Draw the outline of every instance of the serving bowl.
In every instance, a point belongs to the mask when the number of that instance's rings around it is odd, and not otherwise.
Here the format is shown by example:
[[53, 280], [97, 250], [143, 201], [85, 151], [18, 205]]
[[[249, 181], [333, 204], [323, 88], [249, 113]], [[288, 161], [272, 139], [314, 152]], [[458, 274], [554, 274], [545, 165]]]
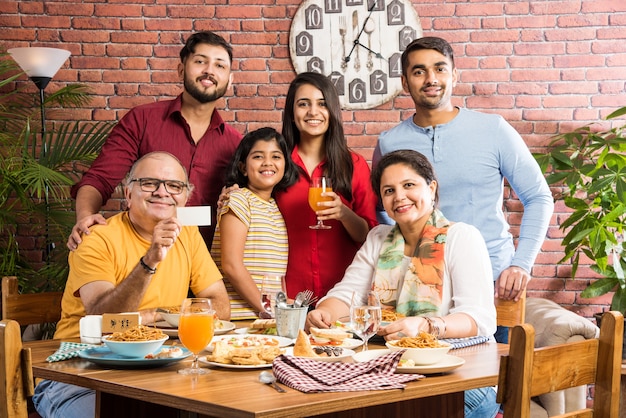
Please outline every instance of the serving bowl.
[[179, 313], [170, 313], [160, 312], [160, 314], [165, 321], [172, 327], [174, 328], [178, 328], [180, 315]]
[[401, 347], [396, 345], [399, 340], [394, 341], [389, 341], [384, 344], [393, 352], [395, 351], [406, 350], [402, 357], [403, 360], [412, 360], [417, 365], [424, 365], [435, 364], [442, 360], [451, 348], [450, 344], [443, 342], [437, 342], [441, 347], [429, 348], [411, 348]]
[[138, 358], [144, 357], [148, 354], [158, 350], [169, 337], [166, 334], [163, 338], [155, 340], [139, 341], [110, 341], [108, 336], [103, 337], [102, 340], [109, 349], [114, 353], [125, 357]]

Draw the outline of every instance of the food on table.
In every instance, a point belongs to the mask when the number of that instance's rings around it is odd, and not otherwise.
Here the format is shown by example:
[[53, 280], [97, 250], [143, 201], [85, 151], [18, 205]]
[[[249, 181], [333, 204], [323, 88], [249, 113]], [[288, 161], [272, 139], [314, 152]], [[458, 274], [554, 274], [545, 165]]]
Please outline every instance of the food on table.
[[401, 359], [399, 362], [398, 367], [415, 367], [416, 364], [415, 364], [414, 360], [410, 359]]
[[338, 357], [343, 355], [343, 348], [335, 346], [312, 346], [311, 344], [310, 337], [302, 330], [300, 329], [294, 345], [293, 354], [294, 356], [303, 357], [309, 357], [313, 358], [318, 357]]
[[324, 345], [337, 346], [341, 346], [346, 339], [351, 337], [353, 335], [345, 329], [337, 328], [322, 329], [320, 328], [312, 327], [309, 329], [310, 333], [311, 342], [316, 345], [322, 346]]
[[167, 337], [160, 329], [146, 326], [142, 325], [136, 325], [123, 332], [116, 332], [110, 335], [108, 338], [109, 341], [146, 341], [157, 340]]
[[207, 360], [218, 363], [244, 365], [258, 365], [269, 364], [278, 356], [284, 352], [278, 345], [259, 345], [244, 347], [235, 347], [226, 340], [220, 340], [215, 342], [213, 352], [207, 356]]
[[149, 359], [170, 358], [174, 358], [182, 356], [184, 352], [180, 347], [168, 347], [162, 349], [157, 353], [151, 353], [147, 354], [144, 358]]
[[277, 335], [276, 328], [276, 319], [257, 319], [252, 322], [248, 328], [248, 333], [252, 334]]
[[303, 330], [299, 330], [293, 350], [293, 355], [299, 357], [318, 357], [318, 356], [313, 349], [310, 342], [309, 337]]
[[405, 315], [398, 313], [391, 309], [384, 309], [380, 312], [382, 312], [382, 319], [380, 319], [384, 322], [392, 322], [405, 317]]
[[426, 332], [421, 331], [418, 336], [414, 337], [404, 337], [398, 340], [393, 342], [393, 345], [397, 347], [408, 348], [433, 348], [446, 347], [447, 345], [439, 342], [435, 336]]

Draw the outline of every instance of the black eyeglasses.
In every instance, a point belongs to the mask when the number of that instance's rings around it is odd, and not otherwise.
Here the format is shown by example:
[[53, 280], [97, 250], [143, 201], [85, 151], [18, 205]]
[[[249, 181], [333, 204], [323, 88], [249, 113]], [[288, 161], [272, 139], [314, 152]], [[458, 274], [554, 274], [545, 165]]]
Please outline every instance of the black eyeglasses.
[[138, 182], [142, 191], [152, 193], [158, 190], [161, 184], [163, 184], [167, 192], [172, 195], [177, 195], [182, 193], [184, 189], [190, 187], [185, 182], [174, 180], [161, 180], [153, 178], [137, 178], [129, 180], [129, 183]]

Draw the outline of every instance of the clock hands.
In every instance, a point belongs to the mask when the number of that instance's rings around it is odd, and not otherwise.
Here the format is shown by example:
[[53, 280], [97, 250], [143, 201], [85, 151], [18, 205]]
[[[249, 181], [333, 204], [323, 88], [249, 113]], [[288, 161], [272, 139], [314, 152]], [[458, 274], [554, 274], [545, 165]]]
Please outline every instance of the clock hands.
[[[341, 65], [344, 72], [347, 67], [348, 62], [350, 62], [352, 54], [356, 48], [356, 58], [354, 66], [356, 71], [360, 71], [360, 65], [358, 49], [359, 46], [368, 51], [368, 58], [367, 67], [370, 72], [373, 67], [372, 54], [380, 59], [385, 59], [380, 53], [376, 52], [371, 49], [371, 34], [375, 28], [374, 22], [371, 18], [372, 11], [378, 2], [374, 1], [368, 10], [368, 15], [364, 21], [359, 31], [347, 56], [345, 54], [345, 44], [344, 47], [344, 57]], [[358, 11], [354, 10], [352, 16], [353, 34], [357, 31], [358, 25]], [[346, 31], [345, 20], [340, 20], [340, 34], [342, 37], [342, 45], [345, 38]], [[361, 34], [365, 31], [368, 36], [368, 42], [369, 46], [365, 46], [360, 40]]]

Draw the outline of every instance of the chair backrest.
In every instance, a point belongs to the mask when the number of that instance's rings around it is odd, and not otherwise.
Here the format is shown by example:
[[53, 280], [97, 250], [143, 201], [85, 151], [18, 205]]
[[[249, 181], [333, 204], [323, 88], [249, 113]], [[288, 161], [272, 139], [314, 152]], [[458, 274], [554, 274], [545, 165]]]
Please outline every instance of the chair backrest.
[[27, 405], [27, 398], [33, 395], [34, 389], [30, 348], [24, 349], [22, 346], [20, 324], [13, 320], [1, 320], [0, 326], [0, 417], [15, 418], [24, 418], [28, 417]]
[[[497, 325], [502, 326], [511, 327], [525, 323], [526, 301], [526, 290], [524, 290], [521, 295], [518, 301], [495, 298], [494, 299], [497, 315]], [[509, 338], [510, 334], [511, 330], [509, 330]]]
[[61, 317], [61, 301], [63, 292], [48, 292], [29, 294], [20, 294], [18, 288], [18, 282], [15, 276], [2, 277], [2, 319], [13, 319], [23, 326], [25, 325], [58, 322]]
[[534, 349], [535, 332], [531, 324], [516, 325], [512, 331], [510, 343], [509, 355], [501, 357], [497, 401], [502, 404], [505, 418], [530, 417], [530, 397], [587, 384], [595, 384], [595, 394], [592, 409], [586, 407], [575, 414], [571, 411], [558, 417], [618, 418], [619, 410], [620, 376], [624, 319], [622, 314], [614, 311], [604, 313], [602, 318], [599, 338]]

